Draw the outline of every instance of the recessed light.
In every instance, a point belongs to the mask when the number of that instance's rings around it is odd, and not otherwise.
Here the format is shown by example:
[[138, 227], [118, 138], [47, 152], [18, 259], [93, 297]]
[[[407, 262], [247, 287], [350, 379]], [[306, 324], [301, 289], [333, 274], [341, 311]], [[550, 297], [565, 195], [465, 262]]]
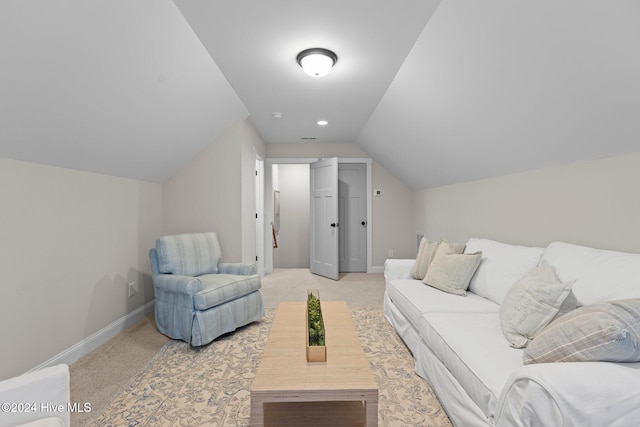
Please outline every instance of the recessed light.
[[273, 118], [275, 119], [279, 119], [283, 118], [283, 113], [277, 112], [273, 112], [275, 113], [272, 113]]
[[318, 122], [317, 120], [317, 125], [321, 126], [325, 126], [328, 125], [328, 121], [324, 120], [319, 120]]

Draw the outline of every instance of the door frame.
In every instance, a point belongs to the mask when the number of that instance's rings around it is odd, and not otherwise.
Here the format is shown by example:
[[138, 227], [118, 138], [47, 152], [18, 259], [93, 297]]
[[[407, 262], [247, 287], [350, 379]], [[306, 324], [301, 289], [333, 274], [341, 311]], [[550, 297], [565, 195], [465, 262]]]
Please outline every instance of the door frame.
[[[273, 191], [272, 166], [279, 164], [310, 164], [322, 159], [322, 157], [314, 157], [310, 158], [264, 158], [264, 189], [265, 187], [263, 226], [264, 233], [264, 264], [265, 274], [273, 272], [273, 251], [271, 235], [271, 225], [273, 221]], [[372, 231], [373, 227], [372, 208], [373, 191], [372, 188], [372, 167], [373, 159], [369, 158], [346, 158], [338, 157], [338, 163], [363, 163], [367, 165], [366, 170], [367, 206], [367, 273], [373, 273], [372, 260]]]
[[[364, 251], [365, 257], [360, 258], [358, 266], [355, 270], [353, 264], [345, 258], [343, 253], [339, 250], [339, 272], [358, 272], [367, 271], [367, 258], [368, 254], [367, 247], [367, 241], [368, 221], [367, 213], [369, 212], [368, 203], [370, 196], [366, 185], [367, 181], [366, 175], [368, 167], [366, 163], [350, 163], [343, 161], [338, 164], [338, 183], [340, 186], [341, 180], [341, 172], [347, 170], [356, 170], [351, 167], [357, 167], [359, 183], [365, 183], [363, 187], [359, 186], [360, 190], [359, 196], [364, 197], [364, 204], [358, 205], [364, 208], [365, 213], [365, 217], [358, 216], [356, 221], [349, 223], [346, 217], [342, 217], [339, 210], [339, 219], [341, 231], [339, 236], [340, 240], [340, 248], [346, 247], [342, 243], [354, 243], [349, 239], [348, 235], [352, 236], [357, 235], [358, 248]], [[344, 204], [343, 209], [343, 213], [351, 213], [350, 208], [351, 204], [350, 201], [342, 197], [339, 189], [339, 206], [341, 198]], [[365, 247], [361, 249], [360, 244], [363, 236], [365, 240]], [[364, 219], [364, 231], [361, 224]], [[351, 227], [358, 228], [352, 231]], [[348, 165], [349, 169], [342, 167]], [[360, 174], [363, 170], [366, 174]], [[350, 265], [342, 265], [346, 263]]]
[[265, 240], [264, 217], [264, 194], [265, 190], [264, 183], [264, 158], [254, 147], [255, 169], [255, 179], [254, 183], [255, 197], [255, 211], [256, 216], [255, 229], [255, 244], [256, 264], [259, 276], [264, 276], [265, 272]]

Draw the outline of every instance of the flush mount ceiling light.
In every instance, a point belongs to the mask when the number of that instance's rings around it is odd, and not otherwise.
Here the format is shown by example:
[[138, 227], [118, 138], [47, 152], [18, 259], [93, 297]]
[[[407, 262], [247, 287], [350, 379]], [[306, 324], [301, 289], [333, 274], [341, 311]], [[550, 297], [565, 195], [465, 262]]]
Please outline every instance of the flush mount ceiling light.
[[321, 48], [310, 48], [312, 49], [307, 49], [299, 53], [296, 58], [298, 63], [307, 74], [314, 77], [318, 77], [326, 75], [337, 62], [337, 55], [333, 52], [327, 49]]

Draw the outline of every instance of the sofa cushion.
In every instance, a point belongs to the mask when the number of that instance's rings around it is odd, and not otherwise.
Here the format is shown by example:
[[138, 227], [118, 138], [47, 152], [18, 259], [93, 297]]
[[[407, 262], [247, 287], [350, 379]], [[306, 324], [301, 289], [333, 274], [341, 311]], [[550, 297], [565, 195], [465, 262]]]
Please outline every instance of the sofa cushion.
[[197, 276], [205, 274], [213, 274], [217, 273], [217, 267], [222, 257], [222, 252], [215, 232], [206, 233], [186, 234], [160, 237], [156, 242], [156, 247], [158, 259], [158, 268], [160, 273], [190, 276]]
[[205, 310], [244, 296], [249, 294], [261, 288], [260, 276], [256, 275], [247, 276], [226, 274], [211, 274], [198, 277], [204, 288], [193, 296], [194, 306], [196, 310]]
[[541, 334], [532, 341], [523, 356], [524, 363], [580, 362], [591, 361], [620, 362], [640, 362], [640, 299], [629, 299], [591, 305], [579, 308], [556, 320], [543, 330]]
[[587, 305], [621, 299], [640, 298], [640, 254], [635, 254], [595, 249], [561, 242], [552, 242], [545, 251], [543, 257], [555, 270], [560, 280], [564, 282], [575, 280], [573, 291], [581, 305]]
[[469, 286], [469, 290], [495, 302], [500, 305], [511, 286], [538, 264], [544, 250], [543, 248], [510, 245], [486, 239], [472, 238], [466, 242], [465, 253], [482, 252], [482, 261], [471, 280]]
[[439, 248], [435, 255], [431, 264], [423, 281], [427, 285], [434, 287], [443, 291], [458, 295], [465, 295], [471, 279], [482, 259], [482, 253], [464, 254], [452, 253], [444, 251]]
[[421, 281], [410, 279], [396, 279], [387, 283], [386, 292], [389, 298], [398, 308], [417, 330], [423, 314], [433, 312], [459, 312], [482, 313], [498, 313], [499, 309], [498, 305], [486, 299], [470, 293], [464, 298], [424, 285]]
[[578, 306], [577, 300], [570, 290], [574, 282], [560, 282], [549, 264], [542, 260], [540, 265], [535, 267], [515, 284], [511, 288], [507, 294], [500, 308], [500, 317], [502, 330], [510, 345], [516, 348], [523, 348], [554, 319], [574, 309]]
[[420, 329], [421, 337], [436, 356], [443, 363], [486, 416], [491, 419], [494, 415], [501, 392], [511, 374], [522, 366], [522, 349], [516, 349], [508, 346], [500, 329], [499, 313], [428, 313], [423, 316]]

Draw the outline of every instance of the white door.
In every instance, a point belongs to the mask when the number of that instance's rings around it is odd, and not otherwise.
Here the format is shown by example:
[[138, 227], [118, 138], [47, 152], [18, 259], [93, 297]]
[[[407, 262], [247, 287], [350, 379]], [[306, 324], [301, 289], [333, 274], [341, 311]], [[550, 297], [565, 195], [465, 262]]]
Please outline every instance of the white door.
[[338, 254], [339, 234], [338, 211], [338, 158], [329, 158], [310, 164], [310, 196], [311, 200], [310, 213], [310, 268], [312, 273], [324, 276], [335, 280], [339, 279], [339, 259]]
[[340, 163], [338, 170], [339, 192], [339, 222], [340, 226], [339, 245], [339, 272], [367, 272], [367, 194], [366, 163]]

